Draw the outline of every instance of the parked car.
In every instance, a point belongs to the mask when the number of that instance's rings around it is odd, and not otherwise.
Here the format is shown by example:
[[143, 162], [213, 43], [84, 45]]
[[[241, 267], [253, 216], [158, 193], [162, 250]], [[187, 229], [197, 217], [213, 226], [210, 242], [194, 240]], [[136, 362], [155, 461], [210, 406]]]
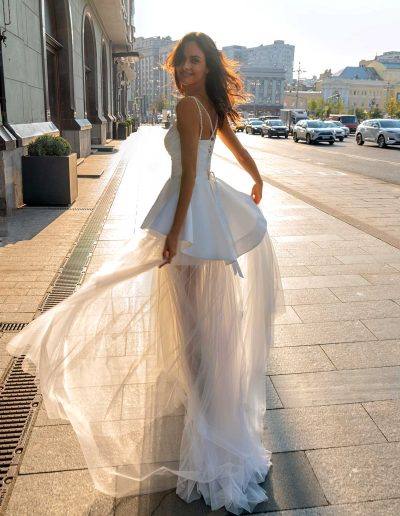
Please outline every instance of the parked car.
[[261, 129], [261, 136], [267, 136], [270, 138], [274, 136], [278, 137], [283, 136], [286, 138], [288, 138], [289, 131], [287, 126], [279, 119], [268, 119], [263, 122]]
[[234, 132], [243, 132], [245, 128], [245, 120], [242, 118], [240, 118], [236, 120], [235, 121], [233, 124], [232, 123]]
[[259, 134], [261, 133], [262, 121], [258, 119], [248, 119], [246, 122], [245, 128], [245, 132], [248, 134]]
[[345, 136], [345, 134], [344, 129], [336, 125], [335, 122], [331, 121], [325, 121], [325, 126], [329, 128], [332, 128], [335, 134], [335, 138], [340, 141], [343, 141]]
[[305, 140], [309, 144], [324, 141], [328, 142], [331, 145], [333, 145], [335, 141], [335, 137], [334, 130], [325, 126], [325, 122], [321, 120], [311, 120], [307, 119], [305, 120], [300, 120], [293, 128], [293, 139], [296, 143], [300, 140]]
[[358, 120], [356, 116], [355, 115], [341, 114], [330, 114], [329, 116], [329, 120], [338, 121], [342, 122], [343, 124], [344, 125], [348, 127], [350, 131], [350, 133], [355, 133], [358, 124]]
[[330, 122], [334, 124], [338, 127], [342, 128], [344, 131], [344, 137], [346, 138], [348, 137], [350, 133], [350, 129], [339, 121], [331, 120], [329, 120]]
[[400, 145], [400, 119], [370, 119], [364, 121], [357, 127], [356, 134], [356, 141], [358, 145], [363, 145], [365, 141], [376, 142], [381, 149], [387, 145]]

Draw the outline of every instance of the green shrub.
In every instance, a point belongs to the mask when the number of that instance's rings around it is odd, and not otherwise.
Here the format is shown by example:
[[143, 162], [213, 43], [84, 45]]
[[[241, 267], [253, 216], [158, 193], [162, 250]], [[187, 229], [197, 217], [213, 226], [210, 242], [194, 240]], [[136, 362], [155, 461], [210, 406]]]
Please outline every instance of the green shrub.
[[63, 138], [59, 136], [41, 135], [33, 141], [28, 145], [28, 155], [33, 156], [67, 156], [71, 154], [71, 147], [68, 141]]

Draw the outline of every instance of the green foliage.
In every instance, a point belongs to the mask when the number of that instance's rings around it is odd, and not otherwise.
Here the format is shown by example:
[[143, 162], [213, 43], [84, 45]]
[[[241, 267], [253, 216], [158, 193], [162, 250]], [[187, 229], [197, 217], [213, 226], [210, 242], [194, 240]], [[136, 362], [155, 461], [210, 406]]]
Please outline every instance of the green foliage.
[[67, 156], [71, 154], [71, 146], [67, 140], [59, 136], [41, 135], [33, 141], [28, 145], [28, 156]]
[[385, 109], [388, 116], [392, 118], [392, 117], [399, 116], [400, 112], [400, 102], [392, 95], [385, 105]]
[[132, 126], [133, 122], [132, 118], [128, 117], [125, 121], [126, 126]]

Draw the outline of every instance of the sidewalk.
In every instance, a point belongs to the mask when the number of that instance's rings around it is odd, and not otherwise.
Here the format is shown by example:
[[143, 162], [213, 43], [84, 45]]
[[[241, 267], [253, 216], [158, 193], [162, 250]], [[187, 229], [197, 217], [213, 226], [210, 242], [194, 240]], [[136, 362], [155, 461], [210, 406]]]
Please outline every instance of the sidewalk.
[[[271, 500], [258, 507], [258, 514], [290, 516], [367, 516], [400, 515], [400, 250], [314, 207], [282, 190], [266, 184], [263, 205], [282, 274], [287, 310], [277, 321], [275, 332], [276, 338], [268, 366], [267, 405], [264, 440], [267, 448], [273, 451], [273, 465], [265, 486]], [[5, 516], [107, 515], [126, 516], [168, 516], [227, 515], [225, 510], [212, 512], [200, 501], [186, 505], [172, 492], [114, 500], [94, 490], [75, 436], [67, 421], [48, 420], [41, 408], [32, 433]], [[112, 174], [111, 168], [99, 179], [80, 180], [79, 210], [60, 211], [28, 209], [22, 219], [30, 224], [17, 236], [24, 239], [0, 249], [0, 321], [30, 321], [50, 284], [88, 217], [96, 202]], [[132, 156], [98, 241], [87, 276], [96, 271], [137, 228], [169, 173], [161, 137], [166, 133], [159, 127], [142, 127], [128, 141], [124, 151]], [[238, 168], [218, 156], [213, 163], [214, 173], [235, 186], [249, 191], [250, 182]], [[5, 344], [10, 335], [4, 332], [0, 337], [0, 367], [6, 367]], [[144, 163], [146, 173], [138, 166]]]

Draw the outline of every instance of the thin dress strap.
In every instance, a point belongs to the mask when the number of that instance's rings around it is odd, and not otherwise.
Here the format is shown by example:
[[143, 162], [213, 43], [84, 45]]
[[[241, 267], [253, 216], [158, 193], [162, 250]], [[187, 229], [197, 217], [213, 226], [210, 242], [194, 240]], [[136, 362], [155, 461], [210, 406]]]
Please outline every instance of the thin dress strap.
[[191, 98], [195, 100], [197, 106], [199, 111], [200, 121], [200, 130], [199, 139], [201, 139], [202, 132], [203, 130], [203, 126], [202, 115], [200, 106], [201, 104], [199, 100], [194, 96], [190, 96], [189, 98]]
[[193, 96], [189, 97], [192, 98], [196, 101], [196, 103], [199, 110], [200, 118], [201, 131], [200, 129], [200, 139], [202, 134], [203, 129], [203, 125], [201, 111], [200, 105], [203, 108], [207, 115], [210, 122], [210, 126], [212, 130], [211, 134], [210, 139], [213, 139], [215, 131], [216, 131], [218, 123], [218, 116], [215, 126], [213, 126], [213, 123], [210, 115], [205, 107], [197, 97]]

